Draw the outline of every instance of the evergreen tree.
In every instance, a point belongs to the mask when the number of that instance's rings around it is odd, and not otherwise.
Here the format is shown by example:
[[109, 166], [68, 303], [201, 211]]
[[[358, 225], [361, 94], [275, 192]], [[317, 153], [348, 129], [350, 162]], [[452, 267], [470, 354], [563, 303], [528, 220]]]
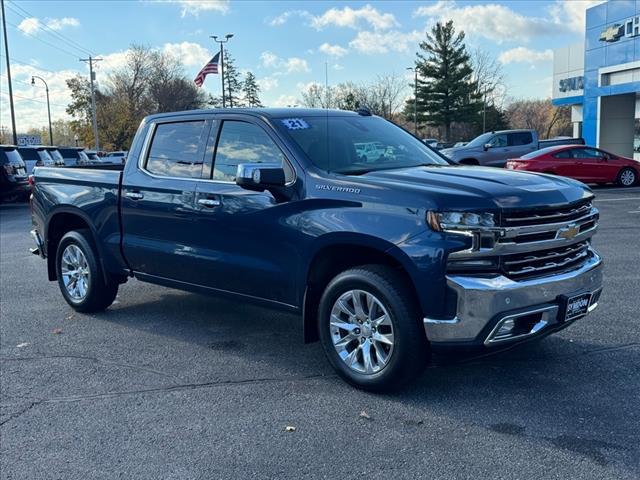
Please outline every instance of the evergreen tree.
[[[418, 122], [422, 121], [432, 126], [444, 126], [446, 141], [450, 141], [452, 122], [472, 122], [477, 119], [477, 115], [480, 108], [479, 99], [472, 77], [472, 70], [469, 57], [464, 44], [464, 31], [456, 34], [452, 20], [444, 24], [438, 22], [426, 36], [426, 41], [420, 43], [421, 52], [417, 53], [416, 67], [420, 75], [418, 82]], [[413, 112], [413, 108], [408, 105], [404, 113]]]
[[224, 50], [224, 76], [225, 92], [226, 106], [231, 108], [244, 106], [241, 96], [242, 92], [242, 82], [240, 78], [240, 73], [235, 65], [235, 61], [228, 50]]
[[245, 104], [249, 107], [263, 107], [263, 106], [259, 98], [260, 88], [257, 83], [255, 75], [251, 72], [247, 72], [243, 84], [243, 88], [244, 100]]

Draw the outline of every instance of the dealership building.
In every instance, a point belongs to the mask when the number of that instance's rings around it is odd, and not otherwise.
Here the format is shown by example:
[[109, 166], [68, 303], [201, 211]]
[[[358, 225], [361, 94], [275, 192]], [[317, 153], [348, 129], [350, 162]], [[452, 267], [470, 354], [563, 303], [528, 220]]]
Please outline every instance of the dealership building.
[[611, 0], [590, 8], [586, 12], [585, 42], [559, 49], [554, 52], [553, 104], [571, 106], [571, 114], [575, 136], [582, 136], [587, 143], [624, 156], [640, 159], [640, 0]]

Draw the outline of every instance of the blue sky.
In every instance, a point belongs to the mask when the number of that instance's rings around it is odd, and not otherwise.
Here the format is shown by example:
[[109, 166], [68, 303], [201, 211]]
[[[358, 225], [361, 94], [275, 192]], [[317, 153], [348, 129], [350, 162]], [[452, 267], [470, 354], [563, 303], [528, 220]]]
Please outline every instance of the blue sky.
[[[329, 84], [346, 81], [367, 82], [379, 74], [392, 73], [411, 76], [405, 69], [413, 64], [416, 50], [426, 31], [437, 21], [453, 19], [457, 28], [466, 32], [468, 46], [491, 52], [504, 66], [509, 98], [542, 98], [551, 96], [552, 49], [583, 40], [584, 9], [601, 1], [508, 1], [496, 2], [440, 1], [301, 2], [200, 0], [58, 1], [28, 1], [6, 0], [7, 18], [17, 116], [18, 130], [46, 124], [46, 107], [43, 87], [29, 85], [31, 75], [43, 76], [50, 84], [53, 118], [65, 118], [64, 108], [69, 99], [64, 80], [77, 73], [86, 74], [86, 66], [77, 59], [90, 53], [105, 58], [97, 67], [98, 82], [106, 82], [109, 72], [122, 64], [130, 43], [140, 43], [179, 55], [192, 78], [217, 49], [208, 35], [235, 34], [229, 45], [240, 69], [253, 71], [261, 82], [263, 103], [272, 106], [295, 104], [302, 89], [313, 82], [324, 83], [325, 63], [329, 64]], [[1, 70], [1, 125], [9, 125], [6, 69], [4, 55]], [[220, 90], [219, 76], [209, 76], [203, 87], [216, 95]]]

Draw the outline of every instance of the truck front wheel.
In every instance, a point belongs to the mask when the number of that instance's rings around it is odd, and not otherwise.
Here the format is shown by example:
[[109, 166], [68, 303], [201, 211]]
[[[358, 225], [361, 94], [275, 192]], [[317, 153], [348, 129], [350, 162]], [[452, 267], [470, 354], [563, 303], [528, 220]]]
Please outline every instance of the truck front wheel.
[[428, 355], [428, 344], [408, 282], [393, 268], [381, 265], [368, 265], [347, 270], [336, 276], [326, 288], [319, 305], [320, 338], [329, 361], [340, 376], [353, 386], [372, 391], [386, 391], [395, 389], [416, 378], [424, 368]]
[[102, 311], [112, 304], [117, 294], [118, 286], [117, 282], [105, 283], [103, 272], [92, 240], [91, 233], [87, 230], [78, 230], [69, 232], [63, 236], [58, 245], [56, 256], [56, 266], [58, 283], [63, 296], [69, 305], [76, 310], [82, 312], [93, 312]]

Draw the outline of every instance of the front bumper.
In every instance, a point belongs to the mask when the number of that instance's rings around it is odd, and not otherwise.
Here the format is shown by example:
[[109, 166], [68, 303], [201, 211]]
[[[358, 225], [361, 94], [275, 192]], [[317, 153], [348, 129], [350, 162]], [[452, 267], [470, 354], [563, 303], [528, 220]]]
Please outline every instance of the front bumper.
[[[595, 309], [602, 289], [602, 259], [592, 250], [592, 257], [577, 270], [552, 276], [524, 281], [514, 281], [504, 276], [481, 277], [458, 275], [447, 275], [447, 284], [457, 295], [456, 317], [447, 319], [424, 318], [424, 326], [427, 337], [433, 345], [483, 345], [489, 347], [514, 343], [529, 338], [542, 335], [561, 328]], [[587, 312], [564, 322], [565, 298], [583, 293], [590, 294]], [[497, 334], [502, 324], [520, 319], [525, 326], [531, 325], [531, 329], [521, 329], [511, 337], [505, 337]]]

